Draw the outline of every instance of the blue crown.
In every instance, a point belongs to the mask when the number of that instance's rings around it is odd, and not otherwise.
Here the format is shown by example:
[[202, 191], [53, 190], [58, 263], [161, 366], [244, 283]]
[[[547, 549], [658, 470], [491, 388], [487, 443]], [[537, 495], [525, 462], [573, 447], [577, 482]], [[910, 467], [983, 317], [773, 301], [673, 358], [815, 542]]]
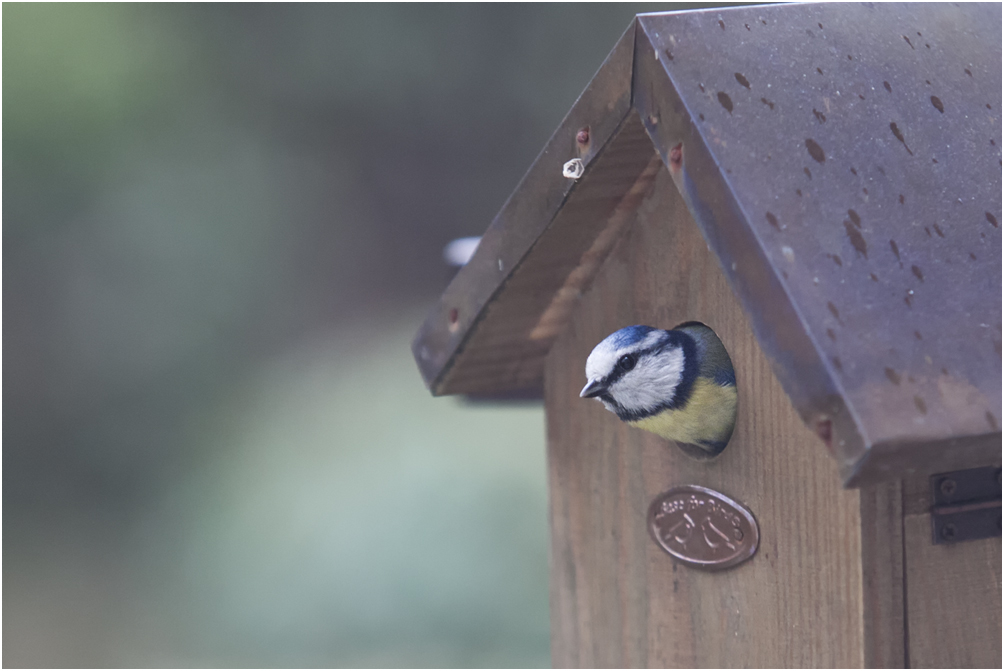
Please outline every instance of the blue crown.
[[613, 346], [618, 349], [630, 346], [644, 339], [648, 334], [656, 329], [643, 325], [635, 325], [622, 328], [607, 337]]

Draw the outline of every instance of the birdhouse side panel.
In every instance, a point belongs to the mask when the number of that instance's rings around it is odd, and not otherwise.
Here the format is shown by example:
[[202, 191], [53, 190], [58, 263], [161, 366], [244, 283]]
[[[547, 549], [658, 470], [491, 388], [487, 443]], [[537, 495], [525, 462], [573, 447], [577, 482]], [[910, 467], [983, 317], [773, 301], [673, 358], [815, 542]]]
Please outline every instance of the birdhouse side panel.
[[1000, 536], [953, 543], [934, 543], [932, 538], [931, 483], [927, 476], [908, 479], [904, 484], [904, 515], [903, 519], [908, 651], [909, 666], [916, 668], [1000, 668], [1002, 661], [1002, 542]]
[[[862, 547], [861, 492], [841, 490], [837, 464], [797, 415], [754, 336], [746, 317], [664, 168], [627, 229], [547, 357], [545, 368], [552, 559], [552, 657], [556, 667], [862, 667], [877, 645], [889, 645], [884, 657], [902, 658], [902, 628], [891, 644], [884, 637], [866, 651], [862, 551], [884, 550], [890, 556], [901, 553], [901, 544], [875, 537]], [[595, 400], [578, 398], [585, 380], [583, 366], [592, 348], [611, 332], [634, 323], [669, 329], [685, 321], [700, 321], [714, 329], [729, 352], [735, 369], [739, 408], [735, 431], [726, 450], [712, 461], [698, 461], [685, 454], [674, 444], [622, 422]], [[646, 513], [653, 498], [671, 487], [688, 484], [711, 488], [749, 507], [760, 526], [759, 550], [751, 560], [724, 571], [710, 572], [683, 565], [656, 545], [646, 528]], [[885, 580], [885, 588], [902, 579]]]

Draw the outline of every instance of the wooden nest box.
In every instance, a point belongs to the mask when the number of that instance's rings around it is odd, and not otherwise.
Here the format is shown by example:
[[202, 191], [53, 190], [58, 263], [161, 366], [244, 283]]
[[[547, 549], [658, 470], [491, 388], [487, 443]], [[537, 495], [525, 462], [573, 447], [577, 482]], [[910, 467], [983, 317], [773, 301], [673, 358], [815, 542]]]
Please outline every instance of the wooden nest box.
[[[473, 258], [455, 277], [415, 338], [414, 355], [433, 394], [540, 395], [546, 403], [550, 497], [552, 640], [555, 666], [836, 666], [1001, 666], [1001, 15], [999, 5], [878, 5], [763, 6], [641, 15], [632, 23], [485, 234]], [[715, 329], [734, 362], [739, 402], [736, 430], [724, 452], [712, 461], [696, 461], [667, 441], [622, 423], [593, 400], [579, 398], [586, 356], [607, 334], [632, 323], [667, 328], [697, 320]], [[684, 485], [712, 489], [751, 513], [760, 531], [755, 554], [730, 568], [708, 572], [668, 552], [649, 516], [651, 503], [665, 491]], [[580, 158], [580, 177], [565, 177], [563, 166]]]

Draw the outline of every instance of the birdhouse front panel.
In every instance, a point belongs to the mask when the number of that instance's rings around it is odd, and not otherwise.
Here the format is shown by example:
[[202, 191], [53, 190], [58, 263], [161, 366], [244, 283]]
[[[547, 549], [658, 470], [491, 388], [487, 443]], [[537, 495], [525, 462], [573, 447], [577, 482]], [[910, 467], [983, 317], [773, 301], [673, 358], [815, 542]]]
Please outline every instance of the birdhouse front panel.
[[[630, 224], [548, 355], [545, 371], [552, 540], [552, 617], [554, 666], [605, 667], [805, 666], [862, 666], [864, 661], [859, 492], [840, 489], [837, 464], [818, 446], [818, 438], [801, 421], [773, 373], [719, 265], [690, 216], [667, 170], [662, 168]], [[739, 402], [738, 419], [729, 445], [713, 462], [695, 459], [660, 437], [623, 423], [599, 402], [578, 397], [584, 381], [583, 365], [594, 345], [615, 330], [637, 323], [666, 328], [687, 321], [701, 321], [717, 333], [733, 361]], [[651, 538], [644, 521], [651, 501], [663, 491], [680, 484], [702, 485], [746, 504], [760, 526], [759, 548], [754, 559], [722, 572], [697, 571], [674, 560]], [[693, 514], [694, 528], [677, 530], [693, 546], [731, 542]]]

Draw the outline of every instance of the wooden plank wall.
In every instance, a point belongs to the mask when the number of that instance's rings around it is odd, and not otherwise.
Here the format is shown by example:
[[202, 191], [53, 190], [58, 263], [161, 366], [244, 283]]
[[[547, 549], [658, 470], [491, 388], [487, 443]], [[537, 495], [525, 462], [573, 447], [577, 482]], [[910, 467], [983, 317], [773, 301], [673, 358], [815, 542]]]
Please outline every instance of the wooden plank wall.
[[[552, 657], [556, 667], [853, 667], [881, 661], [902, 664], [902, 624], [891, 643], [886, 635], [866, 644], [863, 606], [862, 550], [872, 553], [871, 564], [900, 553], [902, 545], [882, 529], [874, 514], [898, 503], [896, 493], [843, 491], [836, 463], [796, 414], [754, 338], [746, 318], [664, 168], [630, 226], [606, 262], [547, 357], [545, 371], [551, 528]], [[732, 442], [713, 462], [697, 462], [660, 438], [624, 424], [595, 401], [579, 399], [585, 359], [595, 344], [615, 329], [637, 322], [667, 328], [688, 320], [700, 320], [716, 330], [733, 358], [739, 391], [739, 416]], [[706, 573], [677, 563], [654, 544], [645, 528], [645, 513], [652, 498], [670, 486], [697, 483], [720, 491], [750, 506], [761, 527], [760, 551], [750, 562], [721, 573]], [[884, 609], [902, 618], [902, 577], [894, 565], [880, 585], [871, 585]], [[861, 510], [872, 516], [861, 526]]]
[[904, 513], [903, 522], [907, 584], [906, 600], [909, 666], [916, 668], [1002, 668], [1002, 543], [1000, 537], [952, 544], [934, 545], [931, 540], [930, 499], [928, 477], [909, 479], [904, 485]]
[[862, 619], [864, 642], [863, 666], [870, 668], [902, 668], [907, 666], [904, 592], [903, 491], [899, 480], [859, 489], [862, 548]]

